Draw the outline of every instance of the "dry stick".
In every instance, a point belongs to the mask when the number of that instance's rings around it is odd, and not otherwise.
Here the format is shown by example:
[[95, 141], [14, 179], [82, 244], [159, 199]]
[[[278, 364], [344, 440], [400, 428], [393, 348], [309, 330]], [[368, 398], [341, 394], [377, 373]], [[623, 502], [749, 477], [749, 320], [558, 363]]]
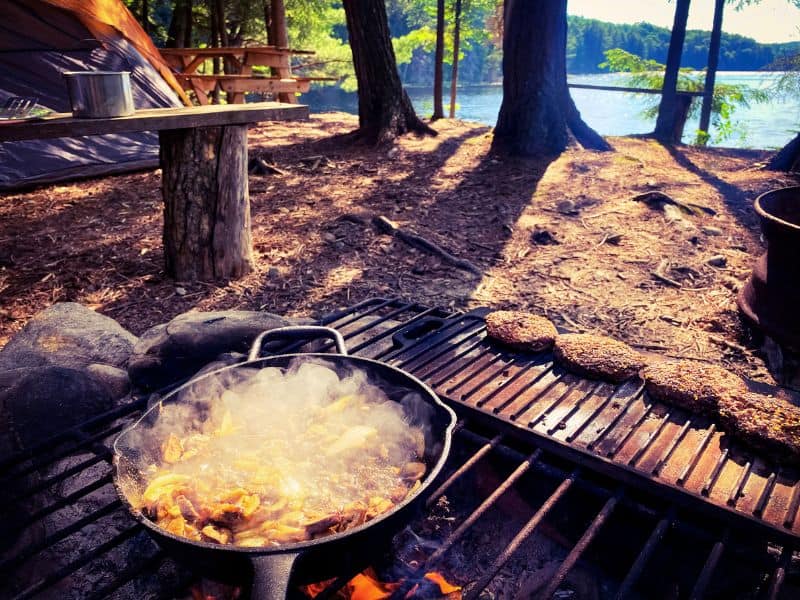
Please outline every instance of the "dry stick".
[[681, 288], [682, 284], [668, 277], [662, 273], [663, 269], [667, 266], [667, 261], [663, 259], [655, 270], [651, 271], [651, 275], [657, 279], [665, 283], [674, 287]]
[[478, 276], [483, 276], [481, 270], [468, 260], [459, 258], [446, 251], [436, 244], [416, 234], [410, 233], [402, 230], [394, 223], [384, 216], [379, 215], [372, 218], [373, 225], [382, 232], [395, 236], [410, 245], [417, 248], [438, 256], [447, 262], [461, 269], [472, 273]]

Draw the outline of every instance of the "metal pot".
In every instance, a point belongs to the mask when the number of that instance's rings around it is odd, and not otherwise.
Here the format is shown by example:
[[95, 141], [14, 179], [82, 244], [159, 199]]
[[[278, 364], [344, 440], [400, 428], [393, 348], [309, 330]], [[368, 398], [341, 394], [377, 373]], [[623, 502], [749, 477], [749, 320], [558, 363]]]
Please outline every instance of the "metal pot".
[[133, 114], [135, 110], [131, 88], [129, 71], [90, 71], [80, 72], [63, 72], [67, 84], [73, 116], [77, 118], [97, 118], [120, 117]]
[[[164, 549], [194, 570], [222, 580], [234, 580], [249, 572], [254, 576], [250, 598], [284, 599], [288, 596], [290, 578], [297, 562], [301, 574], [299, 583], [310, 583], [346, 572], [353, 572], [365, 568], [381, 546], [391, 541], [391, 537], [414, 517], [432, 491], [432, 484], [443, 467], [450, 451], [451, 437], [456, 421], [455, 413], [441, 401], [428, 386], [404, 371], [371, 359], [348, 356], [343, 339], [337, 331], [328, 327], [283, 327], [257, 336], [246, 362], [207, 373], [185, 384], [155, 404], [132, 426], [121, 433], [114, 443], [114, 482], [121, 499], [132, 515]], [[392, 509], [359, 526], [314, 540], [269, 547], [252, 548], [193, 541], [168, 532], [146, 517], [129, 499], [131, 477], [136, 478], [144, 449], [147, 432], [158, 420], [162, 403], [181, 402], [199, 384], [215, 383], [217, 379], [234, 378], [254, 369], [274, 367], [286, 368], [298, 357], [323, 361], [339, 370], [349, 371], [355, 369], [366, 372], [370, 382], [381, 387], [391, 401], [398, 401], [412, 391], [421, 401], [420, 412], [425, 414], [425, 454], [423, 459], [428, 469], [419, 489]], [[261, 344], [271, 338], [310, 338], [329, 337], [335, 341], [337, 354], [314, 353], [288, 354], [258, 359]]]
[[767, 244], [767, 252], [757, 259], [750, 277], [739, 293], [737, 300], [740, 308], [748, 318], [779, 342], [800, 349], [800, 266], [797, 256], [797, 249], [800, 245], [800, 186], [772, 190], [761, 195], [755, 200], [754, 207], [760, 218], [762, 232]]

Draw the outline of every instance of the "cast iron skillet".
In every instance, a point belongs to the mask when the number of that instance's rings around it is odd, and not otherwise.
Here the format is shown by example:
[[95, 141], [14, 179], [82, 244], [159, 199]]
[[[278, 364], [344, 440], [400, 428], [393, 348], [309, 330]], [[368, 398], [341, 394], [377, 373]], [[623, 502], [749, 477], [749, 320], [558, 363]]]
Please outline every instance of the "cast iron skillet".
[[[367, 358], [348, 356], [343, 338], [335, 329], [305, 326], [281, 328], [260, 334], [256, 339], [246, 362], [203, 374], [172, 392], [150, 408], [135, 424], [121, 433], [114, 443], [114, 482], [121, 499], [132, 515], [167, 552], [197, 572], [222, 580], [241, 577], [247, 570], [253, 573], [252, 598], [282, 599], [287, 597], [290, 577], [296, 564], [301, 575], [297, 583], [309, 583], [340, 574], [346, 569], [361, 569], [369, 563], [369, 558], [414, 516], [431, 492], [431, 484], [442, 469], [448, 455], [456, 416], [424, 383], [399, 369]], [[417, 492], [389, 511], [357, 527], [315, 540], [270, 547], [249, 548], [193, 541], [173, 534], [159, 527], [133, 506], [125, 493], [145, 487], [140, 475], [140, 464], [160, 461], [160, 456], [148, 456], [147, 445], [142, 443], [154, 423], [158, 420], [162, 403], [184, 402], [201, 385], [222, 385], [255, 370], [268, 367], [285, 368], [298, 357], [331, 366], [341, 373], [358, 369], [366, 372], [371, 383], [378, 385], [392, 401], [398, 401], [411, 392], [419, 398], [407, 415], [413, 424], [427, 423], [424, 462], [429, 466]], [[333, 338], [338, 354], [288, 354], [258, 359], [262, 343], [269, 338]]]

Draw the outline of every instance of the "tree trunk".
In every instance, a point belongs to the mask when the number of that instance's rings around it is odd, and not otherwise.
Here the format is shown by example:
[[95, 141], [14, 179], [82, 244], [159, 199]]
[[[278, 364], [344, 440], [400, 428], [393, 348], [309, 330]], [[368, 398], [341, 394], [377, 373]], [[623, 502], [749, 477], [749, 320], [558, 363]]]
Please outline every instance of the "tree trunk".
[[184, 17], [184, 35], [183, 46], [188, 48], [193, 46], [192, 41], [193, 11], [193, 0], [183, 0], [183, 5], [184, 9], [183, 13]]
[[165, 204], [163, 238], [166, 268], [169, 275], [180, 281], [214, 281], [239, 278], [250, 272], [253, 265], [250, 226], [250, 212], [248, 195], [246, 125], [170, 130], [160, 131], [160, 159], [162, 171], [162, 191]]
[[674, 139], [675, 124], [680, 108], [677, 98], [677, 83], [682, 51], [686, 32], [690, 0], [677, 0], [673, 26], [671, 34], [664, 80], [654, 136], [659, 140], [670, 143], [679, 143], [680, 139]]
[[215, 9], [214, 13], [216, 17], [217, 30], [219, 35], [220, 43], [221, 47], [226, 47], [229, 45], [228, 36], [225, 13], [224, 10], [224, 4], [223, 0], [214, 0], [215, 4]]
[[142, 28], [145, 33], [149, 34], [149, 4], [148, 0], [142, 0], [141, 11], [141, 22]]
[[766, 167], [768, 170], [789, 172], [791, 171], [800, 172], [800, 133], [795, 138], [788, 143], [775, 155], [771, 158]]
[[[271, 0], [271, 23], [272, 43], [276, 46], [283, 48], [288, 48], [289, 44], [284, 0]], [[291, 71], [288, 57], [286, 57], [286, 64], [280, 67], [276, 67], [272, 69], [273, 75], [283, 78], [291, 77]], [[282, 102], [291, 103], [297, 103], [296, 95], [293, 93], [282, 92], [277, 95], [277, 99]]]
[[168, 31], [166, 46], [171, 48], [182, 47], [191, 47], [192, 7], [192, 0], [176, 0], [172, 14]]
[[406, 92], [402, 87], [397, 69], [396, 60], [390, 37], [384, 0], [343, 0], [347, 23], [349, 39], [358, 86], [359, 122], [358, 138], [372, 144], [378, 144], [390, 141], [398, 135], [408, 132], [425, 133], [435, 135], [435, 131], [423, 123], [417, 116]]
[[708, 133], [711, 113], [716, 73], [718, 65], [722, 28], [723, 16], [725, 0], [715, 0], [715, 8], [712, 31], [710, 39], [704, 94], [702, 102], [699, 130]]
[[439, 119], [444, 117], [443, 106], [443, 68], [444, 46], [444, 37], [445, 21], [444, 17], [445, 7], [445, 0], [437, 0], [437, 10], [436, 39], [434, 63], [434, 76], [433, 99], [434, 108], [431, 120]]
[[273, 37], [271, 21], [272, 20], [271, 11], [271, 4], [270, 0], [263, 0], [263, 6], [264, 14], [267, 45], [275, 45]]
[[451, 75], [451, 84], [449, 114], [449, 118], [455, 118], [455, 113], [457, 89], [460, 42], [460, 29], [462, 6], [462, 0], [456, 0], [454, 12], [454, 30], [453, 53], [453, 59]]
[[[211, 47], [219, 47], [218, 21], [216, 17], [216, 3], [212, 3], [210, 7], [210, 22]], [[218, 57], [214, 57], [212, 60], [212, 70], [214, 75], [221, 74], [220, 61]], [[220, 92], [219, 87], [217, 84], [211, 94], [211, 102], [214, 104], [219, 104], [220, 98]]]
[[551, 156], [562, 152], [568, 144], [570, 131], [581, 144], [590, 149], [607, 150], [611, 147], [582, 120], [570, 96], [566, 79], [566, 37], [567, 31], [566, 0], [550, 0], [546, 2], [528, 3], [521, 0], [506, 0], [503, 42], [503, 98], [494, 135], [493, 149], [524, 156]]

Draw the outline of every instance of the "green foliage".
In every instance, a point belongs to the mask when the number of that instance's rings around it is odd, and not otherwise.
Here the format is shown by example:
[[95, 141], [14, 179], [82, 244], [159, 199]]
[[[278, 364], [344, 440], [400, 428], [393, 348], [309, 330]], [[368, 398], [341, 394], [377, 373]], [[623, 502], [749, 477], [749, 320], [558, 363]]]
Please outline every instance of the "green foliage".
[[[619, 48], [646, 59], [651, 59], [661, 62], [665, 62], [671, 33], [668, 28], [658, 27], [648, 23], [616, 24], [574, 16], [568, 16], [567, 69], [572, 73], [600, 73], [599, 63], [603, 61], [603, 53], [608, 49]], [[750, 38], [722, 32], [719, 70], [756, 70], [769, 67], [779, 57], [795, 53], [800, 49], [800, 45], [796, 42], [781, 44], [761, 44]], [[702, 69], [707, 65], [710, 31], [687, 30], [682, 56], [682, 66]]]
[[[748, 108], [751, 102], [769, 102], [769, 94], [762, 90], [754, 89], [744, 85], [721, 84], [716, 83], [712, 97], [711, 112], [715, 135], [711, 139], [708, 132], [698, 132], [695, 143], [704, 143], [710, 139], [716, 144], [739, 135], [743, 140], [746, 132], [743, 125], [732, 118], [738, 107]], [[645, 59], [618, 48], [605, 51], [606, 61], [599, 66], [612, 72], [627, 73], [626, 82], [629, 87], [653, 89], [661, 89], [663, 85], [665, 66], [652, 59]], [[678, 91], [704, 91], [706, 72], [683, 68], [679, 71], [677, 87]], [[639, 96], [646, 96], [648, 105], [643, 112], [643, 116], [652, 119], [657, 116], [660, 96], [647, 94], [635, 94]], [[694, 98], [691, 105], [689, 116], [696, 116], [701, 108], [700, 98]]]

